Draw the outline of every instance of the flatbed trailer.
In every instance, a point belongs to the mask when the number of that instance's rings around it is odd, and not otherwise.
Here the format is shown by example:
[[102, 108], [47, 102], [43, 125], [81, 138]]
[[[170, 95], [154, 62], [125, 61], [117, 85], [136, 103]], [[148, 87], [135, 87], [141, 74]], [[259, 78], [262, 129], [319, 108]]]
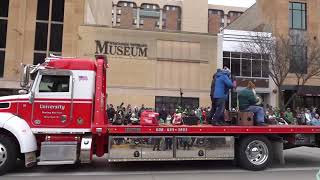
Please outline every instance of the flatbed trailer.
[[[96, 61], [85, 59], [55, 57], [46, 59], [45, 64], [34, 66], [23, 66], [23, 80], [21, 84], [25, 87], [29, 84], [30, 71], [39, 71], [32, 85], [25, 94], [13, 96], [0, 97], [0, 174], [3, 174], [14, 167], [17, 158], [24, 160], [26, 167], [37, 165], [54, 165], [84, 163], [90, 163], [93, 156], [102, 157], [107, 154], [107, 161], [112, 162], [141, 161], [174, 161], [197, 160], [234, 160], [240, 167], [251, 170], [262, 170], [266, 168], [275, 160], [284, 163], [283, 150], [300, 146], [320, 147], [320, 126], [284, 125], [254, 126], [233, 126], [191, 125], [167, 125], [163, 124], [151, 126], [133, 125], [114, 125], [110, 124], [106, 115], [107, 89], [106, 70], [108, 66], [106, 57], [98, 56]], [[150, 118], [155, 118], [155, 112], [151, 112]]]
[[[303, 125], [280, 125], [258, 126], [235, 126], [189, 125], [181, 125], [177, 126], [173, 125], [145, 126], [131, 126], [107, 125], [108, 137], [108, 161], [112, 162], [129, 161], [170, 161], [193, 160], [235, 160], [241, 167], [252, 170], [260, 170], [265, 168], [270, 165], [272, 161], [276, 161], [281, 164], [285, 163], [282, 150], [302, 146], [319, 147], [320, 127]], [[156, 143], [162, 144], [162, 149], [155, 151]], [[186, 141], [190, 147], [185, 147]], [[166, 147], [168, 143], [172, 148]]]
[[320, 126], [298, 125], [279, 125], [257, 126], [224, 126], [202, 125], [168, 125], [150, 126], [128, 125], [108, 125], [107, 128], [109, 135], [116, 135], [114, 134], [121, 135], [138, 134], [151, 135], [174, 134], [197, 135], [202, 135], [213, 134], [217, 135], [222, 134], [231, 134], [235, 135], [240, 134], [260, 134], [264, 135], [273, 134], [281, 135], [292, 134], [320, 134]]

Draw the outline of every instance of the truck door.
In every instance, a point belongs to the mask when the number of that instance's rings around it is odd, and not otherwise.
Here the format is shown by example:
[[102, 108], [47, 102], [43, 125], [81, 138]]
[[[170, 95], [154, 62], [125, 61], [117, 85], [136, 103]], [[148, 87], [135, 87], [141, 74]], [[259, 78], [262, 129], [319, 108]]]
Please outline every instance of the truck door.
[[44, 128], [56, 128], [67, 127], [70, 123], [72, 119], [71, 115], [73, 110], [73, 80], [71, 71], [51, 70], [45, 70], [38, 72], [40, 73], [36, 86], [34, 90], [34, 98], [32, 111], [32, 122], [35, 127]]

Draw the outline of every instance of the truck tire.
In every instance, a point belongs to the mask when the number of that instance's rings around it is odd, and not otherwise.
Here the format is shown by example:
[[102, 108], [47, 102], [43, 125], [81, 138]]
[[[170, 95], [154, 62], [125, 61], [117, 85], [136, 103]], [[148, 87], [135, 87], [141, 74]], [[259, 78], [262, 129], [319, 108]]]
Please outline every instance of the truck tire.
[[18, 152], [17, 153], [18, 148], [16, 144], [12, 138], [3, 134], [0, 134], [0, 175], [2, 175], [8, 171], [12, 169], [16, 162], [17, 158]]
[[272, 160], [272, 147], [270, 142], [266, 137], [262, 136], [250, 136], [240, 139], [239, 145], [237, 149], [237, 157], [238, 163], [242, 168], [255, 171], [262, 170], [266, 168], [271, 164]]

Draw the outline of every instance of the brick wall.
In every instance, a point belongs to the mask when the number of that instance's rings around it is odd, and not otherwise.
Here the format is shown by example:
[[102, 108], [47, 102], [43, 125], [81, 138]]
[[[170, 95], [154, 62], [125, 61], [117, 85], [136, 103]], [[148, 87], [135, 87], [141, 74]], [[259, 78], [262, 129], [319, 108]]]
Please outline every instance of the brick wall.
[[155, 30], [156, 28], [156, 23], [157, 19], [151, 18], [143, 18], [143, 22], [144, 21], [142, 29], [147, 30]]
[[209, 14], [208, 21], [208, 32], [211, 33], [218, 33], [220, 29], [221, 19], [222, 19], [221, 15], [217, 14]]
[[231, 21], [228, 23], [232, 23], [237, 17], [238, 19], [239, 15], [240, 17], [242, 13], [238, 12], [229, 12], [228, 17], [228, 19]]
[[178, 23], [179, 14], [179, 10], [175, 9], [176, 10], [170, 10], [172, 9], [165, 11], [166, 15], [166, 29], [169, 30], [179, 30]]
[[235, 80], [237, 80], [237, 86], [240, 87], [247, 87], [247, 86], [250, 80], [251, 81], [252, 81], [258, 89], [259, 88], [269, 88], [269, 80], [263, 79], [248, 79], [239, 77]]
[[120, 22], [120, 27], [126, 28], [130, 28], [134, 26], [133, 23], [133, 8], [128, 6], [124, 7], [119, 8], [121, 9]]
[[230, 19], [230, 23], [231, 23], [238, 17], [240, 16], [230, 16], [229, 19]]

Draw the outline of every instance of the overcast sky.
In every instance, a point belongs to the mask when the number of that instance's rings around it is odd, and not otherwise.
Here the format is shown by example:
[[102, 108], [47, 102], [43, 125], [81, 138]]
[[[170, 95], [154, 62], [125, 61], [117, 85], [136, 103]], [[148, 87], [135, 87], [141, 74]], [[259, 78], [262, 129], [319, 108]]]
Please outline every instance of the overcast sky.
[[255, 3], [255, 0], [208, 0], [209, 4], [225, 5], [230, 6], [248, 7], [249, 7]]

